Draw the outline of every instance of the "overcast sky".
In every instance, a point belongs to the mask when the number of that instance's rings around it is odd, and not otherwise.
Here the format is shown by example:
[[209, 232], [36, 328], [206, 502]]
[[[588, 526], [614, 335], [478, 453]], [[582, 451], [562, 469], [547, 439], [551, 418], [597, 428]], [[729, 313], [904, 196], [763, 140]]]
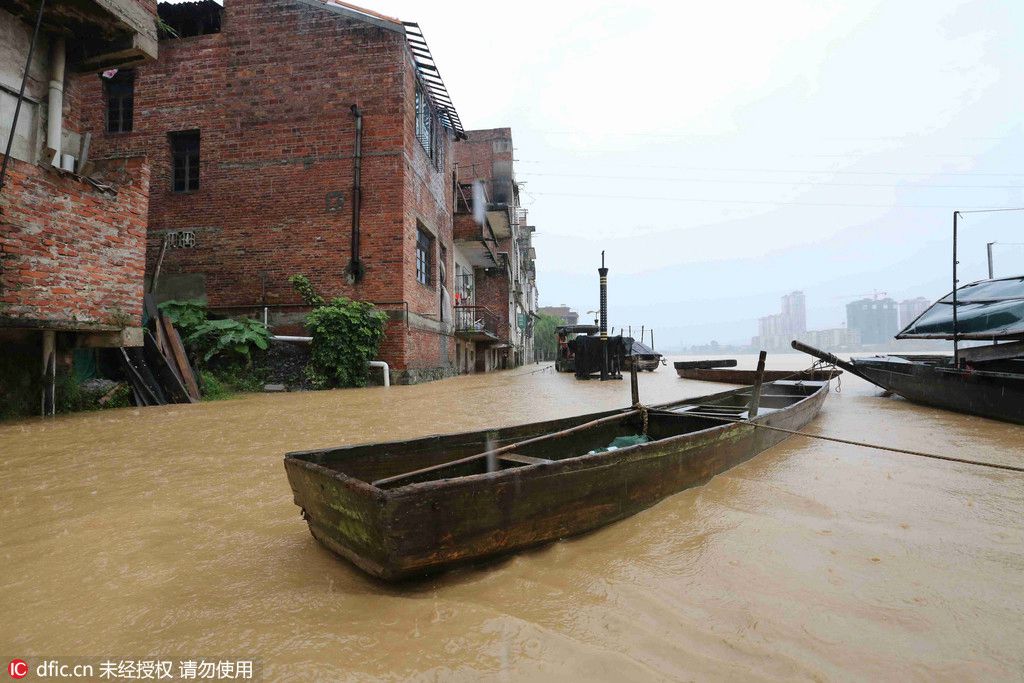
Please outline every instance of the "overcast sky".
[[[842, 326], [846, 302], [879, 289], [898, 299], [919, 296], [936, 299], [950, 290], [951, 210], [957, 208], [1024, 206], [1024, 95], [1024, 2], [905, 1], [643, 2], [426, 2], [410, 0], [363, 0], [365, 6], [421, 25], [466, 129], [511, 126], [516, 150], [516, 172], [535, 233], [541, 304], [567, 304], [582, 312], [597, 308], [597, 268], [602, 248], [608, 252], [611, 325], [655, 326], [664, 348], [709, 341], [750, 342], [759, 316], [778, 311], [780, 295], [798, 288], [806, 293], [812, 328]], [[985, 242], [1024, 242], [1024, 212], [969, 216], [961, 226], [963, 281], [985, 277]], [[1024, 246], [996, 246], [996, 274], [1024, 273]]]

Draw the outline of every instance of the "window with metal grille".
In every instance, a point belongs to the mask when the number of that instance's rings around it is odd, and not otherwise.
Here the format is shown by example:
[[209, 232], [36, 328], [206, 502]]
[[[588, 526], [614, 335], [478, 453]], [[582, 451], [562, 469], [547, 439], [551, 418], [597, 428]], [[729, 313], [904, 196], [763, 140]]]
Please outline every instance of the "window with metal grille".
[[433, 238], [430, 234], [421, 228], [417, 228], [416, 241], [416, 273], [417, 281], [425, 285], [431, 285], [431, 258]]
[[172, 187], [174, 192], [188, 192], [198, 190], [199, 186], [200, 136], [199, 131], [183, 131], [170, 134], [170, 138], [172, 154]]
[[129, 132], [133, 130], [134, 91], [134, 71], [120, 71], [105, 82], [106, 104], [106, 120], [108, 132]]
[[417, 85], [415, 102], [416, 112], [416, 135], [423, 147], [429, 157], [433, 158], [433, 142], [434, 144], [432, 113], [430, 109], [429, 101], [424, 91], [421, 86]]

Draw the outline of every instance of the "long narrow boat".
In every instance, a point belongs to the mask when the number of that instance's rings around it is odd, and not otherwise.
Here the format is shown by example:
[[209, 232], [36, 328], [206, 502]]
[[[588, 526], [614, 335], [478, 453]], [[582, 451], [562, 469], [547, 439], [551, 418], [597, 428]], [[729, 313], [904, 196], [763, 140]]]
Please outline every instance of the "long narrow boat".
[[[691, 368], [681, 367], [676, 368], [679, 378], [739, 385], [749, 385], [754, 383], [756, 371], [752, 370], [739, 370], [732, 368]], [[803, 370], [799, 371], [785, 370], [765, 370], [764, 375], [764, 381], [794, 380], [799, 381], [827, 381], [841, 374], [840, 370]]]
[[[295, 500], [316, 539], [369, 574], [388, 581], [418, 576], [586, 532], [633, 514], [676, 492], [702, 483], [785, 439], [789, 434], [753, 425], [799, 429], [815, 417], [828, 394], [828, 382], [776, 382], [763, 384], [757, 416], [750, 419], [751, 387], [653, 407], [605, 412], [498, 429], [428, 437], [412, 440], [288, 453], [284, 463]], [[608, 449], [621, 436], [627, 443], [648, 442]]]
[[1024, 362], [1015, 359], [1002, 361], [1000, 365], [988, 364], [987, 368], [956, 368], [950, 356], [881, 355], [844, 360], [824, 351], [793, 341], [794, 348], [836, 365], [888, 391], [920, 404], [1024, 425]]
[[[934, 303], [897, 335], [896, 339], [940, 339], [954, 341], [954, 355], [913, 355], [891, 354], [845, 360], [797, 341], [791, 342], [794, 348], [836, 365], [886, 390], [921, 404], [1020, 424], [1024, 424], [1024, 275], [978, 281], [965, 285]], [[960, 347], [959, 342], [992, 342], [986, 345]]]

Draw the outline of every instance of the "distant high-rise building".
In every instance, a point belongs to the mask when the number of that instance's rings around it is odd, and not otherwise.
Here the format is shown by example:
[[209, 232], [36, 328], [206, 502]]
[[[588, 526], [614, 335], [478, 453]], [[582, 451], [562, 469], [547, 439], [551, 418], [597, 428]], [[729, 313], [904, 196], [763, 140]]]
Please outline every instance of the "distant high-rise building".
[[899, 303], [899, 327], [904, 328], [923, 313], [931, 304], [929, 300], [923, 297], [916, 297], [918, 298], [904, 300]]
[[805, 296], [802, 291], [795, 291], [781, 297], [781, 313], [758, 318], [758, 337], [753, 340], [755, 346], [759, 346], [765, 350], [784, 350], [789, 348], [790, 342], [794, 339], [802, 339], [806, 331], [806, 313]]
[[892, 298], [876, 299], [866, 298], [847, 304], [847, 329], [859, 333], [861, 344], [885, 344], [890, 342], [899, 330], [899, 313], [897, 304]]
[[782, 297], [782, 311], [781, 315], [783, 319], [787, 334], [792, 335], [794, 339], [806, 332], [806, 311], [805, 296], [802, 291], [795, 291]]

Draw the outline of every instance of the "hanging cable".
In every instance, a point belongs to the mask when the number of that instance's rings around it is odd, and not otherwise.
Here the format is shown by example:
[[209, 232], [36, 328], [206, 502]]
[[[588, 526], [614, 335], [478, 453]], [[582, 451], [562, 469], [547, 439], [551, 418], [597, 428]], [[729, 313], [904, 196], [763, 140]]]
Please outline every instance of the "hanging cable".
[[29, 74], [30, 67], [40, 28], [46, 0], [40, 0], [39, 7], [27, 57], [14, 114], [2, 164], [0, 168], [0, 192], [3, 189], [6, 177], [6, 173], [10, 157], [20, 111]]

